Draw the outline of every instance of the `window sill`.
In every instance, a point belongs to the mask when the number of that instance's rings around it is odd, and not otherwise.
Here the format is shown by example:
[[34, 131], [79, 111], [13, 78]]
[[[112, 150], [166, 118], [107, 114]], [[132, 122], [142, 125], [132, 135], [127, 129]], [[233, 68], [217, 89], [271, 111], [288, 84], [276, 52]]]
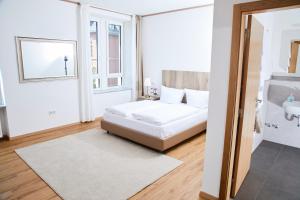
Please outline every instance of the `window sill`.
[[131, 90], [131, 88], [121, 87], [119, 88], [103, 89], [95, 89], [93, 90], [93, 94], [100, 94], [109, 93], [116, 92], [127, 91]]

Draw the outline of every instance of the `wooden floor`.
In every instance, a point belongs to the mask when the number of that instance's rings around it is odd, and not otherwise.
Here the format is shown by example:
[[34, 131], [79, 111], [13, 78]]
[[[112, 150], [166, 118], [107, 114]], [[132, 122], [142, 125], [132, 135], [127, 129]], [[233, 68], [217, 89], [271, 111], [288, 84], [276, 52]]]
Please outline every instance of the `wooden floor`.
[[[28, 146], [37, 143], [68, 135], [96, 127], [100, 127], [99, 121], [91, 123], [86, 123], [69, 127], [54, 131], [50, 131], [45, 133], [31, 136], [10, 141], [0, 141], [0, 199], [17, 199], [40, 200], [48, 199], [55, 200], [61, 199], [46, 183], [27, 166], [23, 160], [18, 157], [14, 150], [18, 148]], [[157, 200], [174, 200], [179, 199], [194, 200], [199, 199], [199, 191], [200, 193], [204, 157], [205, 135], [203, 132], [202, 134], [192, 138], [166, 152], [167, 155], [178, 159], [184, 162], [181, 166], [177, 168], [167, 175], [163, 177], [131, 198], [133, 200], [141, 199], [146, 200], [150, 199]]]

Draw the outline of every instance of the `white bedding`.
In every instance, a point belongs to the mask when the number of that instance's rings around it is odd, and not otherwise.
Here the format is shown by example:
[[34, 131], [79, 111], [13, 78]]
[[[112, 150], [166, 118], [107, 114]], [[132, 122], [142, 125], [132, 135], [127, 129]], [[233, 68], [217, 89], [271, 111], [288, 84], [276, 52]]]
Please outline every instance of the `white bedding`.
[[136, 111], [132, 112], [133, 119], [134, 118], [151, 124], [158, 125], [163, 125], [169, 123], [173, 121], [178, 120], [196, 113], [199, 112], [199, 109], [195, 107], [189, 106], [185, 104], [168, 104], [162, 103], [157, 106], [150, 109], [146, 109], [141, 111]]
[[159, 105], [159, 102], [147, 100], [143, 100], [145, 101], [139, 101], [126, 103], [113, 106], [106, 108], [106, 112], [113, 114], [118, 115], [125, 117], [126, 117], [130, 116], [133, 112], [137, 112], [142, 111], [146, 109], [153, 108]]
[[203, 109], [201, 109], [197, 108], [197, 112], [188, 116], [166, 123], [162, 125], [156, 125], [152, 124], [139, 120], [135, 119], [132, 115], [127, 115], [129, 116], [125, 117], [107, 112], [104, 114], [103, 118], [104, 120], [121, 126], [141, 132], [161, 139], [165, 139], [169, 137], [173, 136], [194, 126], [198, 124], [207, 120], [207, 116], [208, 110], [207, 108]]

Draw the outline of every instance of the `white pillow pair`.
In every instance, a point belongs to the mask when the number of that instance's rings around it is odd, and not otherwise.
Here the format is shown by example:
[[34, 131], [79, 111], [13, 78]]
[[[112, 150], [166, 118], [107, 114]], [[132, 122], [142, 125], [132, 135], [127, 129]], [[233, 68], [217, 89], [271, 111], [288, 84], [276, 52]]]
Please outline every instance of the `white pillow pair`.
[[184, 95], [184, 90], [180, 89], [170, 88], [163, 86], [161, 86], [161, 93], [160, 100], [163, 102], [173, 104], [181, 103]]
[[169, 103], [181, 103], [184, 95], [185, 93], [186, 95], [187, 104], [195, 107], [202, 108], [207, 108], [208, 106], [209, 93], [208, 91], [204, 91], [187, 89], [182, 90], [182, 89], [169, 88], [164, 86], [161, 86], [161, 95], [160, 99], [162, 102]]

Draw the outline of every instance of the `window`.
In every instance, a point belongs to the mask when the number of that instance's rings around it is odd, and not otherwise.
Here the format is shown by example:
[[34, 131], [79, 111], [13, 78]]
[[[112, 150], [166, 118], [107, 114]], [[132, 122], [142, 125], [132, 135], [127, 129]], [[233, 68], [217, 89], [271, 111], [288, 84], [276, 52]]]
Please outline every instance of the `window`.
[[106, 20], [96, 18], [90, 21], [90, 32], [91, 54], [91, 65], [93, 76], [93, 89], [103, 89], [118, 88], [122, 86], [123, 77], [122, 62], [122, 24], [113, 22], [110, 22]]
[[118, 86], [122, 85], [121, 65], [121, 25], [109, 24], [108, 29], [109, 27], [109, 41], [109, 57], [108, 62], [109, 60], [108, 71], [109, 75], [108, 82], [108, 87], [111, 87]]
[[[99, 74], [98, 65], [98, 22], [96, 21], [90, 21], [90, 37], [91, 55], [91, 60], [92, 74], [97, 76]], [[100, 88], [101, 83], [100, 81], [100, 77], [95, 77], [94, 75], [93, 82], [93, 89]]]
[[90, 33], [91, 51], [91, 58], [92, 72], [93, 74], [97, 74], [98, 72], [98, 34], [98, 22], [94, 21], [90, 21]]

